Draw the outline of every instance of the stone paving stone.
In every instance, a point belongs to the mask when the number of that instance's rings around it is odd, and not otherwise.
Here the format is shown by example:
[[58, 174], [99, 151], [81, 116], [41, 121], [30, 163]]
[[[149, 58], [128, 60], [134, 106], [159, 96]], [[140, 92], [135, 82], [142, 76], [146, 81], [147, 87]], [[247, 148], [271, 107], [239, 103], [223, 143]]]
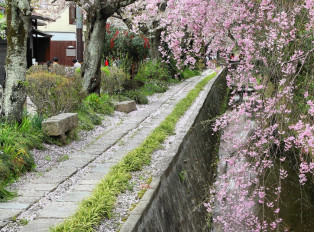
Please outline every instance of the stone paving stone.
[[19, 192], [30, 191], [50, 191], [54, 189], [55, 187], [56, 189], [56, 184], [47, 184], [43, 183], [37, 184], [33, 183], [35, 184], [29, 184], [22, 188]]
[[52, 202], [44, 208], [40, 210], [39, 210], [37, 218], [65, 218], [70, 216], [74, 213], [77, 208], [78, 204], [78, 202]]
[[21, 232], [46, 232], [50, 231], [49, 228], [50, 227], [57, 224], [61, 223], [64, 220], [60, 219], [37, 219], [35, 220], [30, 222], [29, 224], [22, 228]]
[[61, 197], [56, 200], [59, 202], [78, 202], [82, 201], [82, 200], [90, 195], [90, 192], [87, 192], [82, 191], [78, 192], [70, 192], [64, 193]]
[[87, 180], [98, 180], [98, 181], [102, 179], [105, 175], [105, 174], [97, 172], [92, 172], [85, 175], [87, 176], [84, 176], [84, 179]]
[[78, 170], [74, 167], [70, 167], [66, 168], [57, 168], [52, 170], [47, 173], [47, 176], [62, 177], [68, 177], [72, 175], [73, 173], [77, 171]]
[[63, 181], [64, 181], [64, 177], [60, 176], [54, 176], [50, 174], [49, 173], [49, 172], [43, 176], [36, 179], [32, 181], [32, 183], [39, 184], [57, 184]]
[[29, 204], [22, 203], [18, 202], [6, 202], [4, 203], [0, 203], [0, 209], [15, 209], [19, 210], [21, 209], [25, 209], [29, 207]]
[[92, 169], [92, 172], [96, 172], [103, 173], [105, 175], [109, 173], [107, 172], [109, 172], [112, 165], [110, 164], [103, 164], [99, 165]]
[[75, 185], [74, 187], [73, 185], [72, 191], [75, 192], [80, 192], [84, 191], [88, 192], [92, 192], [93, 190], [96, 186], [97, 185]]
[[43, 197], [46, 193], [50, 192], [46, 190], [47, 191], [31, 190], [19, 190], [19, 196], [27, 198], [30, 197], [38, 197], [36, 198]]
[[36, 202], [37, 200], [38, 202], [39, 197], [24, 197], [21, 196], [14, 198], [10, 201], [8, 202], [13, 202], [26, 203], [31, 204]]
[[1, 221], [6, 220], [10, 220], [16, 215], [22, 212], [22, 210], [16, 209], [0, 209], [0, 219]]

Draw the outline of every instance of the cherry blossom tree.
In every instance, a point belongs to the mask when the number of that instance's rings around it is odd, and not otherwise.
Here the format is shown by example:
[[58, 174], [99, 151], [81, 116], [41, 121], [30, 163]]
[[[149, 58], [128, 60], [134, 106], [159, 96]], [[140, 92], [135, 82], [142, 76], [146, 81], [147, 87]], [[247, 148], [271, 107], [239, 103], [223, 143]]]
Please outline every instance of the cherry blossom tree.
[[[263, 0], [259, 1], [245, 0], [168, 0], [167, 5], [167, 13], [161, 22], [166, 29], [162, 35], [162, 42], [168, 45], [170, 53], [161, 47], [161, 52], [165, 58], [172, 54], [180, 65], [195, 65], [196, 57], [202, 55], [201, 48], [205, 45], [209, 51], [218, 52], [229, 70], [227, 78], [228, 86], [236, 93], [252, 88], [255, 92], [250, 95], [243, 93], [245, 101], [239, 104], [233, 96], [229, 103], [231, 111], [216, 121], [215, 130], [223, 129], [229, 124], [235, 125], [233, 129], [224, 133], [222, 139], [230, 142], [235, 152], [223, 160], [229, 168], [216, 182], [216, 190], [212, 192], [214, 207], [210, 204], [206, 204], [209, 211], [214, 212], [214, 222], [221, 227], [223, 231], [254, 231], [285, 230], [280, 211], [281, 196], [287, 193], [282, 192], [282, 184], [290, 174], [287, 170], [290, 165], [297, 165], [300, 189], [308, 183], [307, 179], [313, 178], [314, 166], [313, 158], [314, 142], [313, 115], [314, 111], [313, 96], [313, 34], [314, 2], [310, 0], [287, 1], [279, 0]], [[247, 129], [250, 133], [246, 143], [234, 138], [234, 133], [239, 129]], [[244, 117], [248, 128], [241, 128], [239, 123]], [[236, 54], [237, 59], [229, 63], [232, 52]], [[275, 176], [275, 183], [269, 183], [269, 175]], [[155, 5], [155, 12], [160, 1], [156, 0], [150, 2]], [[265, 215], [266, 211], [271, 212], [273, 216]]]

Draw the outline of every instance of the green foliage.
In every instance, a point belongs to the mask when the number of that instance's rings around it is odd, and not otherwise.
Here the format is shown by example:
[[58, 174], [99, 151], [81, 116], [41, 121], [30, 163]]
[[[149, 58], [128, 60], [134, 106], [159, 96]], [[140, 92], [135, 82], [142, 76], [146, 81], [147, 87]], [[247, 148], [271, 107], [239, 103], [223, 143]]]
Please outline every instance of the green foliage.
[[94, 129], [94, 125], [100, 125], [102, 122], [102, 116], [98, 115], [100, 114], [111, 114], [114, 110], [113, 105], [110, 98], [107, 94], [103, 94], [100, 98], [97, 94], [91, 94], [84, 100], [77, 111], [79, 120], [79, 129], [86, 130], [90, 130]]
[[141, 89], [142, 92], [147, 96], [153, 95], [155, 93], [162, 93], [167, 91], [168, 90], [168, 86], [166, 82], [155, 80], [150, 80], [150, 81], [145, 83], [143, 87]]
[[149, 43], [147, 38], [143, 35], [135, 34], [136, 33], [131, 33], [125, 30], [120, 30], [117, 28], [110, 26], [107, 30], [104, 47], [105, 47], [104, 51], [105, 57], [110, 55], [116, 57], [121, 55], [129, 57], [129, 59], [138, 61], [142, 60], [148, 56], [149, 50]]
[[127, 74], [121, 69], [117, 67], [103, 67], [101, 70], [101, 87], [103, 91], [104, 92], [110, 94], [108, 95], [120, 94], [124, 88], [122, 87], [129, 78]]
[[72, 112], [79, 108], [80, 103], [81, 105], [81, 100], [84, 95], [81, 90], [82, 86], [81, 78], [66, 77], [44, 71], [46, 72], [32, 72], [27, 75], [26, 80], [27, 80], [26, 89], [28, 95], [36, 106], [37, 110], [40, 115], [45, 115], [49, 117], [60, 113], [67, 112]]
[[131, 99], [136, 101], [137, 104], [148, 104], [148, 100], [144, 93], [139, 90], [130, 90], [132, 91], [127, 91], [123, 93], [124, 95], [125, 96], [126, 96]]
[[194, 89], [189, 92], [187, 96], [178, 103], [172, 112], [146, 139], [140, 146], [128, 153], [120, 163], [111, 168], [111, 170], [97, 186], [90, 197], [82, 202], [79, 208], [73, 216], [57, 226], [51, 229], [53, 232], [70, 231], [93, 231], [95, 227], [99, 224], [104, 217], [109, 218], [112, 216], [112, 210], [115, 204], [116, 196], [127, 188], [130, 188], [129, 180], [131, 179], [131, 172], [141, 170], [143, 166], [149, 164], [151, 155], [156, 149], [158, 149], [168, 136], [174, 132], [175, 125], [180, 118], [192, 104], [202, 89], [216, 74], [212, 74], [198, 83]]
[[0, 201], [5, 201], [9, 197], [13, 195], [4, 189], [9, 182], [23, 173], [32, 170], [34, 167], [34, 160], [32, 154], [28, 151], [33, 148], [37, 148], [39, 149], [43, 148], [42, 143], [43, 138], [41, 130], [37, 127], [33, 126], [36, 120], [35, 117], [31, 118], [24, 117], [20, 124], [16, 123], [12, 123], [0, 122]]
[[[7, 26], [5, 16], [1, 10], [0, 13], [0, 38], [5, 39], [5, 30]], [[0, 7], [1, 5], [3, 3], [0, 3]]]
[[192, 70], [188, 68], [185, 68], [180, 74], [182, 75], [180, 76], [184, 79], [186, 79], [202, 74], [197, 70]]
[[83, 102], [83, 104], [87, 105], [87, 107], [88, 107], [95, 112], [101, 114], [112, 114], [114, 110], [113, 108], [113, 104], [111, 102], [110, 98], [108, 94], [103, 94], [100, 96], [94, 93], [93, 93], [86, 97], [86, 98]]
[[164, 63], [158, 60], [152, 60], [148, 61], [147, 61], [141, 64], [138, 72], [135, 78], [135, 80], [140, 80], [138, 81], [146, 82], [147, 79], [153, 79], [167, 81], [171, 76], [168, 66]]

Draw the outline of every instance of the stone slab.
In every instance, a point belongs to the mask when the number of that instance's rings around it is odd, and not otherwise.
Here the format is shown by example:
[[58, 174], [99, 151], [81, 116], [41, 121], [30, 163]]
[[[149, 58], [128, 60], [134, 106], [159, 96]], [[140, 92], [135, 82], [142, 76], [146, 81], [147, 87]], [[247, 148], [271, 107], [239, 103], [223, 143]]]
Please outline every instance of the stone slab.
[[28, 184], [21, 189], [20, 190], [19, 192], [30, 191], [52, 191], [55, 187], [56, 189], [56, 184], [52, 184], [38, 183], [39, 184], [33, 183], [35, 184]]
[[38, 211], [38, 218], [65, 218], [70, 216], [74, 213], [78, 206], [78, 203], [76, 202], [52, 202], [44, 208]]
[[38, 191], [30, 190], [31, 191], [24, 190], [20, 190], [19, 192], [19, 196], [22, 197], [27, 198], [31, 197], [31, 198], [35, 197], [37, 198], [42, 197], [50, 191], [45, 190], [47, 191], [42, 191], [36, 190]]
[[82, 200], [90, 195], [90, 192], [87, 192], [82, 191], [78, 192], [68, 192], [62, 195], [61, 196], [57, 201], [62, 202], [78, 202], [82, 201]]
[[20, 210], [25, 209], [29, 207], [29, 204], [22, 203], [18, 202], [7, 202], [3, 203], [0, 203], [0, 209], [15, 209]]
[[89, 173], [85, 176], [84, 177], [85, 180], [101, 180], [105, 175], [105, 174], [97, 172], [92, 172], [90, 173]]
[[78, 114], [76, 113], [63, 113], [58, 115], [49, 118], [42, 123], [42, 128], [44, 132], [45, 133], [50, 136], [58, 136], [62, 135], [66, 132], [74, 129], [78, 127]]
[[60, 219], [36, 219], [32, 221], [27, 225], [21, 229], [21, 232], [49, 232], [50, 230], [49, 228], [52, 226], [56, 225], [62, 222], [64, 220]]
[[72, 191], [75, 192], [92, 192], [96, 186], [97, 185], [75, 185], [74, 187], [73, 185]]
[[112, 165], [108, 163], [106, 164], [102, 164], [97, 166], [91, 170], [92, 172], [93, 174], [93, 172], [105, 174], [104, 175], [108, 174], [108, 172], [109, 172]]
[[17, 202], [22, 203], [29, 204], [36, 203], [34, 202], [38, 201], [39, 197], [34, 197], [28, 196], [30, 197], [24, 197], [21, 196], [14, 198], [9, 202]]
[[0, 220], [2, 221], [6, 220], [10, 220], [15, 216], [21, 213], [22, 211], [23, 210], [13, 209], [0, 209]]
[[126, 113], [132, 112], [132, 111], [136, 110], [136, 102], [134, 101], [122, 101], [124, 102], [115, 103], [115, 110], [118, 111]]

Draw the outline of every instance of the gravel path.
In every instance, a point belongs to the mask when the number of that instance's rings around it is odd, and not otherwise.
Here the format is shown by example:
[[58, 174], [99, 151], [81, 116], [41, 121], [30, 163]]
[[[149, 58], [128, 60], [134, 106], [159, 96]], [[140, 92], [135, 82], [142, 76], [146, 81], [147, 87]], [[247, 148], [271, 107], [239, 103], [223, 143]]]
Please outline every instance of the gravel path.
[[[160, 124], [171, 111], [179, 100], [185, 97], [188, 92], [210, 71], [207, 71], [202, 77], [195, 77], [171, 87], [167, 92], [149, 97], [149, 104], [144, 106], [137, 106], [137, 110], [127, 114], [116, 112], [111, 116], [104, 119], [102, 125], [98, 126], [92, 131], [79, 133], [79, 140], [63, 147], [45, 144], [46, 150], [33, 150], [36, 163], [36, 172], [26, 174], [17, 182], [11, 185], [11, 189], [17, 191], [20, 196], [7, 203], [0, 203], [0, 225], [1, 231], [48, 231], [50, 226], [60, 222], [73, 213], [81, 200], [88, 196], [101, 178], [109, 172], [110, 167], [118, 163], [125, 154], [140, 145], [151, 131]], [[127, 191], [119, 196], [112, 220], [105, 220], [99, 228], [99, 231], [116, 231], [120, 225], [127, 217], [130, 209], [138, 200], [138, 192], [145, 188], [148, 180], [158, 168], [152, 170], [162, 155], [162, 150], [154, 152], [152, 166], [134, 174]], [[174, 138], [169, 138], [164, 145], [165, 150]]]

